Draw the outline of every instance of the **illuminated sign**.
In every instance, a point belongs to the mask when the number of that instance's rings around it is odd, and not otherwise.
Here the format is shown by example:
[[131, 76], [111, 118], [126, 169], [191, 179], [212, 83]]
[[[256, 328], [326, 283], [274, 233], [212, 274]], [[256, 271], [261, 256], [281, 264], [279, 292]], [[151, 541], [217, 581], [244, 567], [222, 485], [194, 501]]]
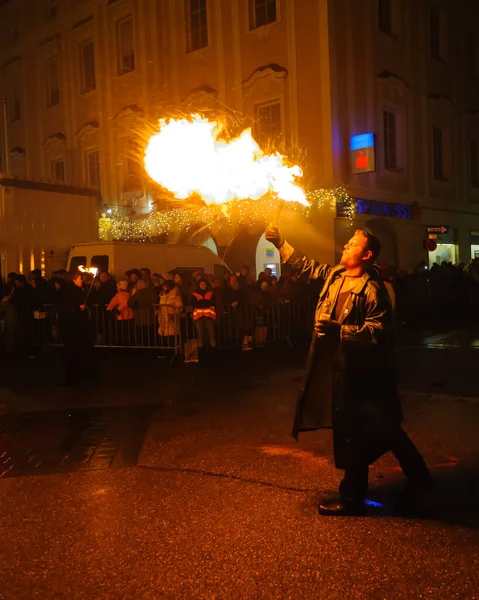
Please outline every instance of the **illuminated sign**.
[[[414, 219], [413, 209], [413, 205], [381, 202], [361, 199], [354, 200], [356, 215], [368, 215], [388, 217], [402, 219]], [[347, 217], [346, 204], [338, 202], [336, 208], [337, 217]]]
[[374, 136], [371, 132], [366, 134], [357, 135], [350, 137], [350, 150], [355, 151], [353, 150], [358, 150], [371, 147], [374, 147]]
[[375, 171], [375, 150], [374, 133], [367, 133], [350, 137], [350, 153], [351, 157], [352, 173], [355, 174], [371, 172]]

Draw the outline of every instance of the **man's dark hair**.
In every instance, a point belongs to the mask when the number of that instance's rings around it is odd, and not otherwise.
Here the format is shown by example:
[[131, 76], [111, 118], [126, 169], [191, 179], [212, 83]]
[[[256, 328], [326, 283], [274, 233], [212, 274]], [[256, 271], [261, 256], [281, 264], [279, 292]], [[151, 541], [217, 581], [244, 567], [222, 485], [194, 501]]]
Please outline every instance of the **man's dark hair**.
[[367, 241], [366, 249], [371, 251], [372, 255], [371, 259], [371, 263], [374, 263], [379, 255], [380, 254], [381, 246], [380, 242], [378, 238], [372, 234], [372, 232], [367, 229], [359, 229], [355, 231], [355, 234], [359, 234], [365, 237]]

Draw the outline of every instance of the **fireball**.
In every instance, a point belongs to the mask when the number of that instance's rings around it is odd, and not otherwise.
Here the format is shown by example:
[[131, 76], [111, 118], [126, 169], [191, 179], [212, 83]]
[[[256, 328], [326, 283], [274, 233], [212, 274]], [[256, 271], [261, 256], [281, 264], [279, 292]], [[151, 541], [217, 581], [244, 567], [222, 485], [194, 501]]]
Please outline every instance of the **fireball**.
[[258, 200], [268, 195], [273, 198], [288, 202], [297, 202], [309, 207], [303, 188], [298, 181], [303, 175], [301, 168], [297, 165], [289, 166], [286, 158], [279, 153], [265, 154], [254, 139], [249, 128], [244, 130], [237, 138], [226, 139], [224, 129], [219, 123], [196, 114], [187, 119], [161, 119], [159, 131], [151, 137], [145, 152], [144, 163], [147, 173], [153, 180], [172, 193], [177, 199], [184, 200], [195, 194], [199, 195], [206, 204], [215, 204], [219, 205], [236, 200]]

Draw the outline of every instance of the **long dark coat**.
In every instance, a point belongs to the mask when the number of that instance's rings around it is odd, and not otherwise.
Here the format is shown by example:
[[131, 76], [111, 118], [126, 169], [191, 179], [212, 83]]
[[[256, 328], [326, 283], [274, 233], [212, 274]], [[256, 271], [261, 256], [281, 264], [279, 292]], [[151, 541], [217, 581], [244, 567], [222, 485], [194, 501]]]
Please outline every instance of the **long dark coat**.
[[337, 318], [341, 325], [340, 339], [334, 340], [317, 336], [316, 328], [322, 312], [331, 314], [340, 290], [344, 267], [319, 264], [295, 250], [287, 263], [313, 279], [322, 279], [324, 283], [315, 312], [315, 328], [308, 358], [306, 372], [298, 401], [293, 430], [293, 436], [298, 439], [298, 432], [329, 428], [333, 429], [335, 466], [343, 470], [358, 464], [371, 464], [389, 449], [388, 442], [391, 432], [401, 424], [402, 412], [397, 392], [393, 356], [393, 314], [390, 299], [385, 286], [374, 273], [365, 273], [357, 281]]

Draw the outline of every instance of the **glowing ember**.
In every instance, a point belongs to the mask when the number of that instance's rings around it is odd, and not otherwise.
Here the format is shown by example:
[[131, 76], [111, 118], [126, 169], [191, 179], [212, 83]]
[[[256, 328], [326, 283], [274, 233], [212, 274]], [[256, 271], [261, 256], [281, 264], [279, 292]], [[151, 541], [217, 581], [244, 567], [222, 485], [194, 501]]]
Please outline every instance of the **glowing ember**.
[[208, 120], [198, 115], [192, 115], [190, 119], [160, 119], [160, 131], [151, 138], [145, 153], [144, 163], [147, 172], [152, 179], [171, 192], [179, 199], [185, 199], [196, 193], [208, 204], [222, 204], [233, 200], [242, 199], [258, 200], [267, 194], [288, 202], [298, 202], [308, 207], [305, 192], [296, 181], [303, 173], [299, 166], [287, 166], [285, 157], [278, 153], [265, 155], [252, 136], [250, 129], [244, 130], [239, 137], [230, 140], [220, 139], [223, 129], [217, 122]]
[[78, 270], [83, 273], [89, 273], [93, 275], [93, 279], [94, 278], [97, 276], [99, 269], [95, 267], [86, 268], [85, 266], [81, 265], [79, 267], [78, 265]]

